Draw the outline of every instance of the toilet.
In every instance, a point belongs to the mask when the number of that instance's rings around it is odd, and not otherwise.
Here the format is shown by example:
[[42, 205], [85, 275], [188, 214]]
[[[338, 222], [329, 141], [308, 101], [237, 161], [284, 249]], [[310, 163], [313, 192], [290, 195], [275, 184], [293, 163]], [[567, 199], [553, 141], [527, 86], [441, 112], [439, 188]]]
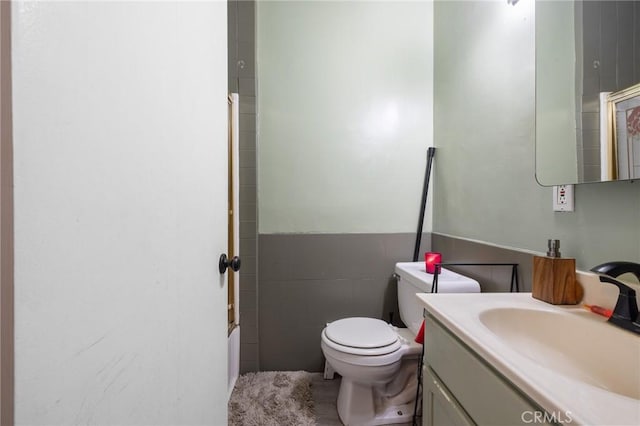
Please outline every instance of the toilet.
[[[418, 366], [422, 352], [422, 345], [414, 342], [423, 320], [423, 308], [415, 294], [431, 292], [433, 275], [425, 273], [425, 262], [402, 262], [396, 264], [395, 271], [398, 281], [398, 300], [400, 316], [407, 328], [395, 327], [379, 319], [362, 317], [353, 317], [336, 320], [328, 324], [321, 333], [321, 348], [326, 360], [325, 377], [330, 376], [333, 370], [342, 376], [337, 402], [337, 410], [343, 424], [348, 426], [363, 425], [380, 425], [412, 422], [416, 395]], [[480, 289], [479, 282], [442, 267], [438, 280], [438, 293], [479, 293]]]

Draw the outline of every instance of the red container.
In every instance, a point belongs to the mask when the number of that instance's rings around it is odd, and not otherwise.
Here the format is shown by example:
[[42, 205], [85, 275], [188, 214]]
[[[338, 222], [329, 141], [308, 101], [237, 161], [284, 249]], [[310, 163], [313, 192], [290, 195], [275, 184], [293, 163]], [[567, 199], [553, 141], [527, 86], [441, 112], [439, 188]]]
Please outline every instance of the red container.
[[436, 268], [436, 264], [440, 264], [442, 260], [442, 256], [441, 253], [435, 252], [426, 252], [425, 254], [425, 258], [426, 272], [430, 274], [436, 273], [435, 272]]

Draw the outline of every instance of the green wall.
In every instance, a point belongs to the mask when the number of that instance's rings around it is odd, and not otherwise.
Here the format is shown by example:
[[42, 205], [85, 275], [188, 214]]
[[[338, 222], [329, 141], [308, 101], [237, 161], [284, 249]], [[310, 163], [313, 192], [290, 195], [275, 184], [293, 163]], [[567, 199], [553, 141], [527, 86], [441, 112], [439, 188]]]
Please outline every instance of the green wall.
[[[578, 182], [578, 163], [576, 143], [576, 130], [578, 126], [576, 114], [576, 89], [575, 16], [574, 3], [570, 1], [551, 2], [547, 1], [536, 4], [535, 15], [540, 31], [536, 31], [536, 106], [537, 110], [536, 123], [536, 179], [543, 185]], [[519, 7], [531, 9], [526, 4]]]
[[586, 269], [607, 260], [627, 260], [640, 262], [640, 183], [618, 182], [579, 185], [575, 187], [575, 213], [552, 212], [552, 188], [538, 186], [534, 178], [535, 136], [535, 94], [534, 9], [532, 0], [521, 0], [515, 7], [503, 2], [436, 2], [434, 8], [434, 141], [438, 151], [434, 172], [434, 232], [525, 250], [545, 251], [547, 238], [560, 238], [563, 257], [576, 257], [579, 268]]
[[[362, 233], [413, 232], [417, 224], [428, 147], [432, 145], [432, 2], [387, 2], [257, 1], [257, 26], [258, 204], [260, 233]], [[425, 221], [425, 232], [432, 228], [429, 214]]]
[[608, 260], [640, 261], [640, 183], [616, 182], [575, 186], [575, 213], [552, 212], [552, 188], [539, 186], [535, 179], [535, 49], [533, 0], [521, 0], [513, 7], [502, 1], [486, 2], [439, 1], [435, 2], [257, 2], [258, 131], [258, 193], [260, 233], [358, 233], [413, 232], [416, 226], [427, 147], [433, 142], [437, 149], [431, 188], [434, 197], [432, 230], [429, 215], [424, 230], [537, 253], [545, 250], [547, 238], [561, 238], [563, 255], [577, 258], [579, 267], [584, 269]]

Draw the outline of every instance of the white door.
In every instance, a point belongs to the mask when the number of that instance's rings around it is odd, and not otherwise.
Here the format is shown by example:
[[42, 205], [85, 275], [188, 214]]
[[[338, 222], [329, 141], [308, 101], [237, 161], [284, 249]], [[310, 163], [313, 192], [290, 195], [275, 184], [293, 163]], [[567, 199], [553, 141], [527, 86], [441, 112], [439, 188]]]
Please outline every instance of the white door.
[[17, 425], [111, 424], [116, 425], [226, 425], [227, 361], [227, 300], [226, 277], [218, 272], [218, 259], [227, 247], [227, 69], [226, 2], [175, 2], [16, 2], [12, 3], [15, 199], [15, 417]]

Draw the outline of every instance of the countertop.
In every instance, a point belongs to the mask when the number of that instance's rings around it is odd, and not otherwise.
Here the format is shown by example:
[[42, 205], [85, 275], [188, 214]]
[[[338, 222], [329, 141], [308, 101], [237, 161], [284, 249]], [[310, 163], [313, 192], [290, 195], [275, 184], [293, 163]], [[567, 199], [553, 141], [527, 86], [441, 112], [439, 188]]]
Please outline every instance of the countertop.
[[[417, 296], [427, 311], [508, 380], [549, 413], [570, 413], [573, 424], [596, 425], [640, 425], [640, 400], [608, 391], [561, 374], [544, 366], [544, 362], [535, 360], [535, 354], [526, 356], [516, 350], [495, 334], [480, 321], [480, 314], [488, 309], [497, 308], [515, 308], [532, 309], [576, 314], [578, 309], [586, 321], [592, 321], [596, 324], [606, 322], [606, 318], [588, 312], [579, 306], [565, 306], [551, 305], [533, 298], [530, 293], [433, 294], [419, 292]], [[640, 336], [637, 336], [638, 347], [633, 344], [632, 351], [638, 350], [638, 358], [636, 362], [640, 363]], [[599, 324], [594, 327], [610, 326], [608, 324]], [[623, 330], [616, 330], [612, 332], [630, 333]], [[584, 339], [591, 338], [585, 334]], [[617, 348], [610, 348], [613, 352]]]

